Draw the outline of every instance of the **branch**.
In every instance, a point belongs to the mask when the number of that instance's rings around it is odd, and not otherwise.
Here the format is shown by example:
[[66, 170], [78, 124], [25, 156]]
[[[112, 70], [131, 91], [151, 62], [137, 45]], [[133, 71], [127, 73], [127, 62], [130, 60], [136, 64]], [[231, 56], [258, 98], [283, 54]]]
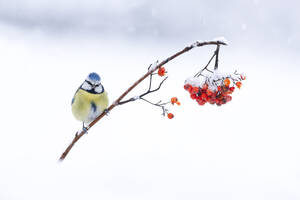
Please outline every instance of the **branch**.
[[128, 88], [125, 92], [121, 94], [119, 98], [112, 103], [107, 109], [106, 112], [103, 112], [84, 129], [76, 133], [74, 138], [71, 143], [61, 155], [59, 160], [62, 161], [64, 160], [76, 142], [92, 127], [101, 119], [105, 116], [107, 112], [111, 111], [113, 109], [118, 105], [120, 105], [121, 100], [140, 83], [149, 76], [155, 71], [162, 66], [168, 63], [168, 62], [181, 55], [196, 47], [199, 47], [209, 45], [218, 45], [216, 46], [223, 45], [227, 45], [225, 42], [221, 41], [210, 41], [200, 42], [198, 41], [193, 44], [184, 48], [184, 49], [178, 52], [164, 60], [154, 67], [153, 68], [149, 68], [148, 72], [144, 74], [144, 75]]

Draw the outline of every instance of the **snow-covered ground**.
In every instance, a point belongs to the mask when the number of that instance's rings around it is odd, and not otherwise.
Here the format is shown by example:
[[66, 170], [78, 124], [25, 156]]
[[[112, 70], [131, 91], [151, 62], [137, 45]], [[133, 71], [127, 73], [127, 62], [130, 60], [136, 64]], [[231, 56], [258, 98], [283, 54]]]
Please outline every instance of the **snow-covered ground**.
[[[185, 79], [193, 75], [205, 65], [214, 51], [214, 47], [202, 47], [189, 52], [166, 65], [169, 77], [160, 92], [148, 97], [154, 101], [162, 100], [166, 101], [176, 95], [182, 105], [169, 107], [175, 116], [171, 121], [161, 115], [161, 109], [139, 101], [114, 108], [109, 115], [99, 122], [77, 143], [63, 163], [56, 162], [77, 131], [82, 124], [75, 120], [71, 112], [71, 100], [75, 91], [90, 71], [98, 72], [112, 102], [135, 81], [146, 72], [149, 65], [157, 60], [161, 60], [198, 40], [209, 40], [223, 35], [217, 32], [206, 38], [183, 37], [164, 41], [159, 37], [103, 37], [97, 37], [93, 34], [59, 33], [51, 34], [40, 29], [21, 28], [7, 23], [0, 23], [0, 78], [1, 90], [0, 107], [1, 111], [0, 158], [0, 199], [7, 200], [100, 199], [112, 200], [123, 199], [232, 199], [236, 200], [253, 199], [276, 200], [283, 199], [300, 199], [300, 175], [299, 94], [299, 50], [297, 45], [280, 47], [273, 38], [267, 38], [265, 43], [256, 43], [254, 37], [244, 44], [238, 36], [229, 36], [229, 46], [220, 48], [220, 71], [229, 72], [236, 70], [244, 72], [247, 77], [241, 89], [234, 92], [232, 101], [221, 107], [208, 105], [200, 106], [192, 100], [183, 88]], [[127, 97], [132, 97], [144, 91], [149, 83], [145, 82]], [[253, 1], [256, 5], [261, 1]]]

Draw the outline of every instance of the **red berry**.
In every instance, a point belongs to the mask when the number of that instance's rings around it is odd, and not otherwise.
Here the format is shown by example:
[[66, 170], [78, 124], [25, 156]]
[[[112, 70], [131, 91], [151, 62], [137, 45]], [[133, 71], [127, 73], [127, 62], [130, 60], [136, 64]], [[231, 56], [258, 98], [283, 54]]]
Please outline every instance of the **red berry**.
[[217, 92], [215, 92], [210, 96], [215, 99], [216, 98]]
[[222, 100], [223, 98], [223, 96], [224, 95], [220, 94], [217, 96], [216, 97], [218, 100]]
[[202, 93], [201, 96], [201, 97], [203, 100], [207, 100], [207, 94], [206, 93]]
[[208, 89], [206, 92], [206, 93], [208, 96], [212, 96], [213, 94], [213, 92], [212, 91]]
[[230, 81], [227, 77], [224, 81], [224, 84], [227, 88], [230, 84]]
[[158, 71], [158, 75], [160, 76], [164, 76], [165, 74], [165, 68], [164, 67], [160, 67]]
[[208, 88], [208, 84], [204, 84], [202, 88], [203, 90], [207, 90]]
[[192, 94], [190, 95], [192, 99], [196, 99], [197, 95], [196, 94]]
[[232, 97], [228, 95], [228, 96], [225, 97], [226, 102], [228, 102], [232, 100]]
[[241, 88], [242, 84], [241, 82], [237, 82], [236, 85], [239, 89]]
[[167, 117], [170, 119], [171, 119], [175, 116], [171, 113], [168, 113]]
[[177, 97], [172, 97], [171, 100], [172, 105], [173, 104], [178, 102], [178, 101]]
[[207, 102], [202, 100], [201, 100], [199, 101], [198, 102], [199, 105], [203, 105]]
[[199, 87], [193, 87], [192, 89], [192, 93], [196, 94], [197, 93], [199, 92]]
[[188, 92], [191, 93], [192, 93], [193, 87], [191, 85], [188, 89]]
[[191, 87], [191, 85], [187, 84], [185, 86], [184, 84], [184, 89], [187, 90], [188, 90], [189, 87]]
[[210, 104], [214, 104], [215, 103], [215, 99], [210, 98], [210, 100], [208, 101]]

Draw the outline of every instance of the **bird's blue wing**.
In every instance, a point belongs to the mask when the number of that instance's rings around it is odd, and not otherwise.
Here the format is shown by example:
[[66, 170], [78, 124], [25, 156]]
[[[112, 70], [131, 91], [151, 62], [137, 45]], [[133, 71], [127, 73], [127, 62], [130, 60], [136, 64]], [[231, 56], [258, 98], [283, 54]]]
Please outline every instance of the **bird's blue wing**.
[[92, 101], [91, 104], [91, 109], [94, 111], [92, 112], [96, 112], [97, 108], [96, 104]]

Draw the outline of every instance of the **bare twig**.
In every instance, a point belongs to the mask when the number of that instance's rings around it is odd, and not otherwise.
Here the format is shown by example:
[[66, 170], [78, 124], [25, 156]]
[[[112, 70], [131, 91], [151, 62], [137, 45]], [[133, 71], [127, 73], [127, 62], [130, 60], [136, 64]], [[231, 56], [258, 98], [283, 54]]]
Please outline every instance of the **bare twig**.
[[214, 52], [213, 56], [211, 57], [209, 61], [204, 68], [203, 68], [198, 72], [194, 75], [194, 77], [205, 76], [202, 74], [205, 70], [211, 73], [213, 73], [213, 71], [209, 70], [208, 67], [213, 59], [215, 57], [216, 57], [215, 62], [214, 70], [217, 70], [218, 68], [218, 62], [219, 52], [220, 46], [218, 43], [216, 50]]
[[107, 109], [106, 112], [101, 113], [98, 117], [87, 126], [86, 129], [80, 131], [76, 133], [74, 138], [71, 143], [61, 155], [59, 160], [62, 161], [64, 160], [76, 142], [92, 127], [101, 119], [107, 114], [105, 113], [110, 111], [118, 105], [119, 105], [122, 99], [139, 84], [150, 75], [159, 68], [175, 58], [183, 54], [196, 47], [199, 47], [209, 45], [225, 45], [227, 44], [221, 41], [216, 41], [198, 42], [198, 41], [193, 44], [184, 48], [184, 49], [178, 52], [164, 60], [158, 64], [152, 69], [149, 68], [148, 72], [146, 73], [139, 79], [128, 88], [125, 92], [121, 94], [119, 98], [112, 103]]
[[196, 77], [203, 76], [202, 73], [205, 69], [206, 70], [212, 73], [214, 73], [212, 71], [207, 69], [209, 65], [215, 56], [217, 54], [214, 52], [213, 56], [212, 56], [206, 66], [193, 76]]
[[154, 74], [153, 72], [150, 76], [149, 88], [148, 88], [147, 92], [144, 93], [138, 96], [133, 97], [127, 100], [122, 101], [117, 104], [120, 105], [121, 105], [131, 102], [138, 100], [147, 95], [154, 92], [158, 91], [161, 87], [164, 82], [165, 82], [168, 77], [164, 78], [156, 89], [151, 90], [152, 84], [152, 78]]
[[218, 68], [219, 52], [220, 46], [218, 43], [217, 48], [215, 52], [216, 57], [215, 62], [214, 70], [217, 70]]
[[157, 103], [153, 103], [146, 99], [142, 98], [140, 99], [152, 105], [162, 108], [163, 112], [162, 115], [165, 116], [165, 115], [168, 111], [165, 107], [165, 105], [171, 103], [171, 102], [160, 103], [162, 102], [160, 101]]

